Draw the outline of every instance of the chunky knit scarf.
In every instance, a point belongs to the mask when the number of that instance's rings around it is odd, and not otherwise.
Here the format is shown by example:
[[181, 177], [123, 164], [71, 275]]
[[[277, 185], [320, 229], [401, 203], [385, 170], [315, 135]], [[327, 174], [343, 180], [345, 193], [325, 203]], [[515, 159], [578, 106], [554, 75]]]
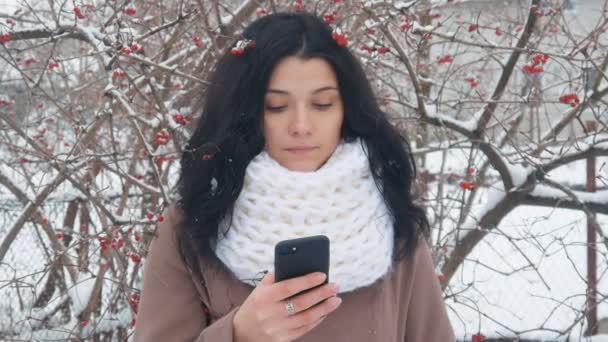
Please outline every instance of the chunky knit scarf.
[[220, 225], [221, 232], [216, 244], [216, 255], [241, 281], [254, 286], [262, 271], [274, 269], [274, 247], [279, 241], [313, 235], [326, 235], [330, 241], [330, 260], [329, 281], [339, 283], [340, 292], [347, 292], [370, 285], [391, 270], [393, 251], [393, 221], [371, 174], [368, 159], [360, 140], [348, 143], [342, 142], [323, 166], [315, 172], [299, 172], [286, 169], [273, 159], [264, 151], [254, 158], [247, 167], [243, 188], [235, 204], [231, 225], [228, 217]]

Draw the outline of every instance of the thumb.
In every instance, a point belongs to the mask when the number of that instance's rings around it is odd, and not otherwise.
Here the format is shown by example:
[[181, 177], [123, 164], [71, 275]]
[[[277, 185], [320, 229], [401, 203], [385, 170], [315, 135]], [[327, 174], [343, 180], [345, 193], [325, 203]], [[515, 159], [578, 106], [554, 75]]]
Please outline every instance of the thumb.
[[272, 285], [275, 281], [275, 276], [274, 272], [268, 272], [263, 278], [261, 281], [261, 284], [264, 285]]

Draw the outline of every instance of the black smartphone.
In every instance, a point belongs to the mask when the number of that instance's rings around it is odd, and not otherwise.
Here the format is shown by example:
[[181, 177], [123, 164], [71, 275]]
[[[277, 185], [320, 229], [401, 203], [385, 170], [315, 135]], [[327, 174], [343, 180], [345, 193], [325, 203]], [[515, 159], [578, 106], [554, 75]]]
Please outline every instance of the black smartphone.
[[[307, 237], [285, 240], [281, 241], [276, 244], [274, 261], [275, 271], [275, 281], [277, 282], [315, 272], [322, 272], [329, 275], [330, 242], [328, 237], [324, 235], [316, 235]], [[327, 284], [329, 276], [327, 276], [324, 284]]]

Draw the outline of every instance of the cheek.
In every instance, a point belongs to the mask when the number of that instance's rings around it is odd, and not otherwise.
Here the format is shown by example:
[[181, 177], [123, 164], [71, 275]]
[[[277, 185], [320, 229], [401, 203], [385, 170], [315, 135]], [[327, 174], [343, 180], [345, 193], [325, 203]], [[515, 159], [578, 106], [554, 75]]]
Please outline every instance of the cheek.
[[331, 121], [327, 123], [326, 127], [331, 131], [326, 133], [329, 133], [335, 136], [340, 136], [344, 117], [342, 110], [339, 110], [333, 117], [332, 115]]
[[271, 147], [277, 144], [282, 134], [282, 123], [278, 120], [266, 120], [265, 118], [263, 125], [263, 134], [265, 139], [265, 143], [267, 147]]

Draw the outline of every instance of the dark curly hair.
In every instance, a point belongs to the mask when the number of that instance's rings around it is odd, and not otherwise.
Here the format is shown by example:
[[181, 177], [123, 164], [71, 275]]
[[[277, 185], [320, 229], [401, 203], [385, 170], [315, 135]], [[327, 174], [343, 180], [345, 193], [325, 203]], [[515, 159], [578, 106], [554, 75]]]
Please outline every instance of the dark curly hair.
[[429, 225], [424, 210], [414, 203], [413, 188], [416, 170], [407, 139], [389, 123], [387, 116], [380, 108], [361, 65], [348, 49], [337, 44], [332, 37], [332, 29], [316, 16], [308, 13], [284, 13], [264, 16], [251, 23], [242, 34], [242, 39], [255, 41], [255, 48], [246, 49], [244, 55], [234, 55], [228, 50], [221, 56], [212, 73], [209, 87], [203, 102], [201, 117], [181, 158], [181, 170], [178, 185], [180, 198], [177, 203], [184, 215], [176, 231], [181, 257], [195, 274], [201, 277], [200, 260], [218, 260], [214, 253], [214, 244], [219, 232], [219, 222], [230, 215], [234, 204], [242, 188], [246, 168], [250, 162], [265, 146], [262, 126], [264, 97], [274, 66], [284, 58], [292, 56], [304, 59], [322, 58], [332, 66], [336, 75], [344, 106], [344, 118], [341, 134], [345, 142], [360, 138], [365, 145], [374, 179], [380, 188], [394, 221], [396, 261], [410, 254], [414, 249], [421, 234], [428, 237]]

